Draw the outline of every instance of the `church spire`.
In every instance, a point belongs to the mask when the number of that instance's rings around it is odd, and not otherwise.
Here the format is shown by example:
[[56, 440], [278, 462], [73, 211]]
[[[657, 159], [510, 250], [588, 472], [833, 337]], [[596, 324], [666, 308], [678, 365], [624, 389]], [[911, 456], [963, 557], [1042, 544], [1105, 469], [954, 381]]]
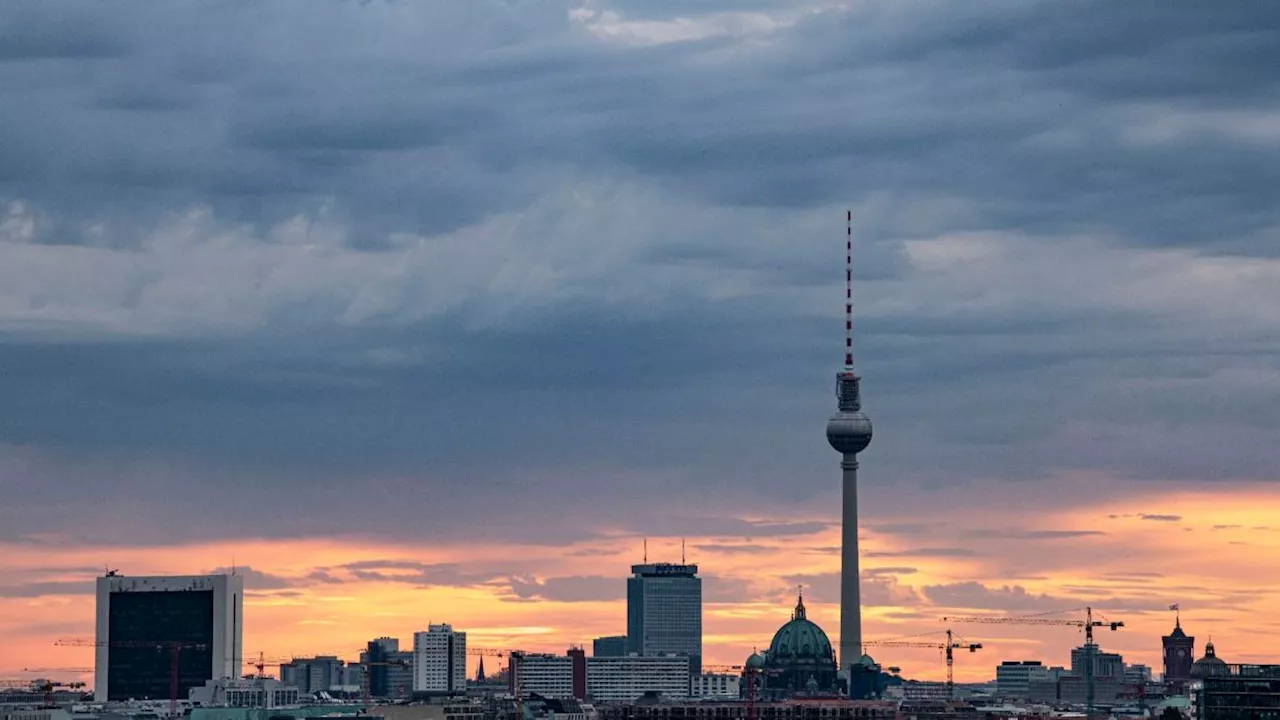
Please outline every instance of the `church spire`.
[[802, 585], [798, 587], [798, 600], [797, 605], [793, 614], [793, 620], [798, 619], [806, 619], [806, 610], [803, 601], [803, 590]]

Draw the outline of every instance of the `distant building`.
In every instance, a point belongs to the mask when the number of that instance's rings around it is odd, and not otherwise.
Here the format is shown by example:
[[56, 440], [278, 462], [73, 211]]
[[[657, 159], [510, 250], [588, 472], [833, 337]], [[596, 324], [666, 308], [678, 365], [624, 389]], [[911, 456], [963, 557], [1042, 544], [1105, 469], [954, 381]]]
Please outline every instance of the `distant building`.
[[157, 651], [157, 644], [177, 645], [177, 693], [184, 700], [192, 687], [202, 687], [207, 681], [241, 676], [243, 647], [243, 576], [235, 575], [125, 577], [112, 572], [96, 580], [96, 615], [95, 700], [100, 701], [122, 701], [132, 699], [169, 699], [172, 658], [170, 651]]
[[455, 632], [449, 624], [429, 625], [427, 631], [414, 633], [413, 666], [413, 692], [462, 693], [466, 688], [466, 632]]
[[1120, 654], [1101, 651], [1096, 644], [1092, 646], [1080, 646], [1072, 649], [1071, 654], [1071, 674], [1084, 678], [1088, 676], [1086, 672], [1086, 661], [1091, 647], [1093, 659], [1093, 673], [1096, 678], [1108, 677], [1119, 679], [1124, 678], [1124, 665], [1123, 658]]
[[510, 675], [509, 689], [512, 694], [522, 699], [537, 695], [545, 698], [585, 700], [587, 690], [585, 654], [581, 650], [572, 649], [564, 655], [512, 653], [508, 666], [515, 671]]
[[275, 708], [295, 706], [299, 703], [299, 688], [291, 687], [271, 678], [254, 678], [252, 679], [223, 679], [207, 681], [203, 686], [190, 689], [188, 699], [193, 706], [214, 707], [259, 708]]
[[296, 658], [289, 662], [280, 665], [280, 683], [296, 688], [303, 694], [329, 691], [332, 688], [344, 686], [345, 661], [333, 656], [318, 656], [311, 658]]
[[1025, 699], [1030, 698], [1031, 682], [1048, 680], [1049, 676], [1047, 670], [1040, 661], [1003, 661], [996, 669], [996, 691], [998, 695], [1008, 698]]
[[628, 656], [622, 657], [586, 658], [587, 695], [590, 699], [600, 702], [631, 702], [647, 694], [670, 699], [684, 699], [688, 697], [690, 686], [690, 656]]
[[1131, 664], [1125, 666], [1124, 673], [1124, 680], [1126, 684], [1135, 685], [1144, 685], [1152, 680], [1152, 672], [1150, 667], [1144, 664]]
[[673, 699], [687, 698], [690, 690], [689, 660], [688, 656], [655, 656], [587, 657], [581, 648], [570, 648], [565, 655], [522, 653], [512, 653], [509, 664], [509, 692], [521, 698], [540, 696], [546, 698], [588, 700], [603, 702], [632, 701], [648, 693]]
[[[838, 698], [806, 698], [775, 702], [759, 702], [755, 703], [756, 717], [765, 720], [894, 720], [899, 717], [896, 702], [882, 701], [861, 701]], [[693, 719], [748, 720], [748, 704], [743, 701], [707, 701], [649, 702], [646, 698], [643, 702], [607, 704], [598, 707], [599, 720], [689, 720]]]
[[633, 576], [627, 580], [627, 653], [648, 656], [675, 654], [689, 656], [692, 674], [700, 674], [702, 650], [702, 581], [697, 575], [697, 565], [659, 563], [632, 565]]
[[[365, 651], [360, 656], [361, 663], [366, 663], [366, 669], [368, 677], [368, 690], [371, 697], [383, 698], [392, 697], [390, 691], [389, 672], [392, 668], [390, 654], [399, 652], [399, 639], [385, 636], [368, 641]], [[411, 664], [412, 660], [410, 656], [410, 688], [412, 683]]]
[[1167, 683], [1184, 683], [1191, 678], [1191, 669], [1194, 659], [1194, 648], [1195, 638], [1186, 634], [1180, 626], [1180, 616], [1175, 619], [1175, 627], [1170, 634], [1162, 638], [1163, 659], [1164, 671], [1163, 680]]
[[700, 674], [693, 677], [691, 697], [702, 699], [734, 699], [742, 696], [741, 676], [729, 674]]
[[1205, 647], [1205, 655], [1194, 663], [1191, 670], [1191, 677], [1198, 679], [1212, 676], [1229, 674], [1229, 665], [1217, 657], [1214, 645], [1211, 640]]
[[598, 637], [593, 640], [593, 651], [592, 655], [596, 657], [613, 657], [624, 656], [628, 654], [627, 647], [628, 637], [624, 635], [620, 636], [614, 636]]
[[1280, 717], [1280, 665], [1241, 665], [1225, 664], [1213, 674], [1195, 680], [1189, 684], [1190, 705], [1193, 720], [1255, 720]]

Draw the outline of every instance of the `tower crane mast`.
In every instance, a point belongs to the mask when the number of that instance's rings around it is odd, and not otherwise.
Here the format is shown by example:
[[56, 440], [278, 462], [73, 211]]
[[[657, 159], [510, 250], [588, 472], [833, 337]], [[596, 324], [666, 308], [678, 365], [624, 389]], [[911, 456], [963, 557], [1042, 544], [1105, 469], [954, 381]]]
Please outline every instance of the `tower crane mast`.
[[957, 641], [950, 628], [944, 632], [947, 640], [943, 643], [922, 641], [896, 640], [870, 641], [863, 643], [867, 646], [891, 647], [932, 648], [942, 650], [945, 656], [947, 675], [947, 693], [949, 699], [955, 700], [954, 685], [954, 650], [959, 649], [974, 653], [983, 647], [981, 643], [969, 643], [961, 639]]
[[1069, 626], [1083, 629], [1085, 634], [1085, 671], [1087, 717], [1092, 718], [1095, 702], [1095, 663], [1096, 645], [1094, 641], [1094, 628], [1107, 628], [1113, 632], [1125, 626], [1123, 621], [1095, 620], [1091, 606], [1062, 612], [1072, 612], [1085, 611], [1085, 618], [1081, 620], [1045, 617], [1041, 615], [996, 617], [984, 616], [960, 616], [944, 617], [942, 621], [960, 623], [1005, 624], [1031, 626]]

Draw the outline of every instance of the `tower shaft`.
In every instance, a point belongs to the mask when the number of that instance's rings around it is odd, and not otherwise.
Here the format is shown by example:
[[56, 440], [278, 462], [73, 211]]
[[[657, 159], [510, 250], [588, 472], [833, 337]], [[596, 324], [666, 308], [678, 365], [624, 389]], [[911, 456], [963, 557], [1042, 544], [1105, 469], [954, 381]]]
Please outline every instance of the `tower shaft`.
[[859, 660], [862, 652], [860, 600], [860, 578], [858, 532], [857, 463], [856, 454], [845, 453], [841, 464], [843, 504], [842, 517], [841, 582], [840, 619], [840, 647], [839, 658], [842, 670], [847, 671]]

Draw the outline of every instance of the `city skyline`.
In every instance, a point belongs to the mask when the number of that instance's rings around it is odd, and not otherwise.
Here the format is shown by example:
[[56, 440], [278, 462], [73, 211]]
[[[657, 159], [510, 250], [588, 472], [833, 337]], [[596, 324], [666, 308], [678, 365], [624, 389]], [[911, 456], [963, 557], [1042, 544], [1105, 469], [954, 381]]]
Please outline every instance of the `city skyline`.
[[[789, 616], [801, 583], [810, 617], [838, 643], [839, 497], [834, 454], [820, 433], [832, 409], [846, 209], [853, 211], [856, 356], [877, 438], [859, 458], [864, 638], [942, 631], [938, 616], [1092, 606], [1127, 623], [1102, 645], [1155, 668], [1177, 602], [1186, 628], [1229, 661], [1272, 659], [1280, 597], [1280, 441], [1280, 260], [1276, 253], [1280, 104], [1273, 78], [1280, 6], [1173, 2], [1153, 16], [1137, 4], [978, 0], [966, 3], [623, 0], [214, 4], [180, 0], [155, 6], [9, 0], [0, 34], [0, 499], [0, 672], [92, 665], [90, 651], [53, 646], [58, 637], [93, 637], [93, 579], [109, 567], [127, 575], [194, 574], [238, 566], [246, 577], [244, 655], [359, 651], [369, 639], [451, 622], [476, 646], [551, 651], [626, 631], [625, 578], [649, 537], [649, 559], [675, 562], [681, 537], [704, 576], [704, 663], [739, 664]], [[1066, 660], [1077, 633], [957, 626], [985, 649], [957, 660], [957, 679], [989, 677], [1001, 659]], [[943, 677], [936, 651], [881, 651], [916, 677]]]

